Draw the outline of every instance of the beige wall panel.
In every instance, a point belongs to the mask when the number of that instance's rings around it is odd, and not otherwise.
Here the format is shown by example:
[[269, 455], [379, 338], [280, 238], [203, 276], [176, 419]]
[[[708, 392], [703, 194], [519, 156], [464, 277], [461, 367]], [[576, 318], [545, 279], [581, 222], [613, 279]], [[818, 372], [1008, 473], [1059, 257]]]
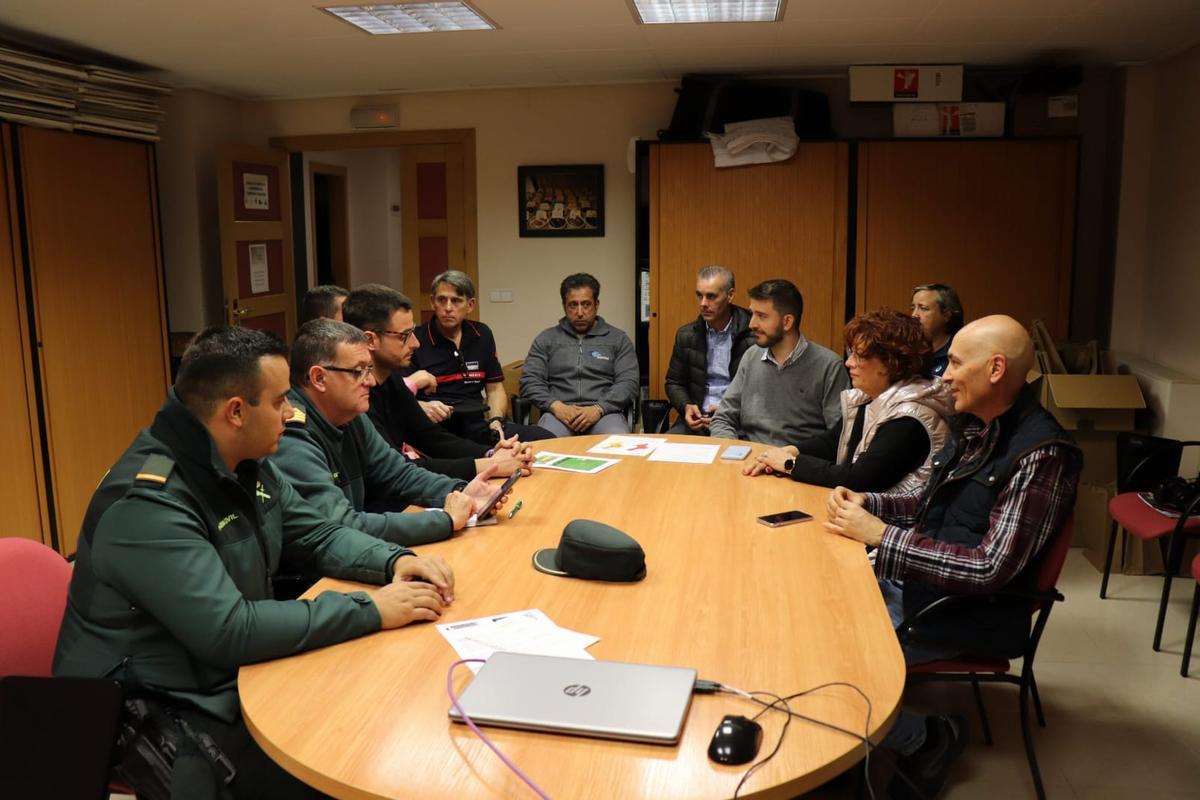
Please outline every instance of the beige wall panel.
[[747, 289], [767, 278], [788, 278], [798, 285], [806, 303], [801, 329], [813, 341], [839, 350], [844, 313], [846, 143], [802, 143], [794, 158], [780, 163], [716, 169], [709, 144], [654, 145], [651, 159], [652, 209], [651, 256], [652, 288], [650, 333], [652, 398], [665, 398], [664, 380], [676, 329], [697, 316], [694, 288], [696, 271], [707, 265], [722, 264], [736, 273], [735, 303], [748, 305]]
[[25, 286], [17, 241], [17, 225], [12, 201], [13, 191], [10, 139], [11, 127], [0, 124], [0, 376], [0, 405], [6, 425], [5, 444], [10, 456], [5, 461], [5, 479], [0, 482], [0, 507], [5, 511], [5, 521], [0, 536], [19, 536], [51, 544], [49, 529], [46, 524], [40, 462], [41, 454], [28, 332], [25, 310]]
[[151, 150], [146, 144], [36, 129], [21, 129], [20, 142], [30, 260], [41, 349], [42, 376], [54, 500], [61, 548], [65, 554], [73, 553], [83, 515], [96, 484], [141, 428], [149, 424], [169, 384]]
[[1025, 324], [1040, 317], [1057, 337], [1067, 334], [1074, 229], [1077, 145], [1072, 139], [1029, 141], [943, 142], [873, 142], [860, 145], [858, 197], [857, 304], [859, 312], [884, 306], [908, 310], [913, 285], [936, 282], [953, 285], [960, 294], [968, 320], [995, 313], [1007, 313]]

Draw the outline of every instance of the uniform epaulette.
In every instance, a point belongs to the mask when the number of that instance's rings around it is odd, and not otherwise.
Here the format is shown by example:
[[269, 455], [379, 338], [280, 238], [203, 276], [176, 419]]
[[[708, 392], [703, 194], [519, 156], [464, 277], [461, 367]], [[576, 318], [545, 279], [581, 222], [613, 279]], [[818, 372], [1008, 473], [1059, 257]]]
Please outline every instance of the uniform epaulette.
[[304, 425], [308, 419], [306, 413], [303, 409], [297, 408], [293, 408], [293, 412], [291, 418], [287, 420], [286, 424]]
[[176, 463], [170, 458], [161, 454], [151, 454], [145, 461], [134, 479], [136, 484], [161, 487], [166, 484], [170, 474]]

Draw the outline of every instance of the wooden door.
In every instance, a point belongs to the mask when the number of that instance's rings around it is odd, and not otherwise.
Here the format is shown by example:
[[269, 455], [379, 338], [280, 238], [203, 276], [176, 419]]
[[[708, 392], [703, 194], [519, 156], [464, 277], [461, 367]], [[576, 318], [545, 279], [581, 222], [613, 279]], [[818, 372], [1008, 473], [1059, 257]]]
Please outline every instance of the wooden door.
[[47, 518], [39, 418], [37, 407], [26, 297], [26, 284], [20, 256], [19, 229], [13, 172], [11, 126], [0, 123], [0, 373], [5, 377], [0, 383], [0, 408], [6, 421], [5, 445], [9, 454], [5, 461], [5, 478], [0, 483], [0, 506], [5, 512], [5, 523], [0, 536], [15, 536], [33, 539], [52, 547], [53, 541]]
[[53, 510], [61, 552], [72, 554], [84, 514], [96, 485], [141, 429], [150, 424], [168, 389], [169, 373], [153, 149], [145, 143], [22, 127], [19, 138], [28, 258], [35, 318]]
[[650, 147], [650, 397], [665, 399], [664, 381], [677, 328], [698, 316], [694, 293], [696, 273], [705, 266], [720, 264], [736, 274], [735, 303], [748, 306], [747, 289], [769, 278], [787, 278], [799, 287], [806, 303], [801, 328], [810, 340], [839, 351], [845, 311], [847, 190], [847, 147], [846, 143], [802, 143], [796, 155], [786, 162], [716, 169], [709, 144], [657, 144]]
[[[448, 143], [403, 145], [398, 148], [401, 155], [401, 219], [403, 262], [403, 290], [420, 310], [422, 323], [432, 317], [429, 290], [431, 281], [439, 273], [448, 269], [461, 270], [471, 277], [479, 291], [477, 267], [476, 240], [474, 233], [475, 209], [470, 207], [474, 194], [465, 190], [466, 155], [464, 143]], [[478, 303], [471, 317], [478, 320]]]
[[296, 326], [296, 303], [292, 254], [290, 186], [287, 153], [283, 150], [234, 145], [220, 147], [218, 158], [218, 181], [223, 294], [228, 323], [270, 331], [288, 343], [293, 338]]
[[1067, 336], [1074, 241], [1077, 142], [1073, 140], [1035, 140], [1031, 141], [870, 142], [859, 146], [856, 276], [856, 307], [860, 312], [884, 306], [908, 310], [914, 285], [937, 282], [956, 287], [968, 320], [995, 313], [1009, 314], [1027, 326], [1033, 319], [1042, 319], [1056, 337]]

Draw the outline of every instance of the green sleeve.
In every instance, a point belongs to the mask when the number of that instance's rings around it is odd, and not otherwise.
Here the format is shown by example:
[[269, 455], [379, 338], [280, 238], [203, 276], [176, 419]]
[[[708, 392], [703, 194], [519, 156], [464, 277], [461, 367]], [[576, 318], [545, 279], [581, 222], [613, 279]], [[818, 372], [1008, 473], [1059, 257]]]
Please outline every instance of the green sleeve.
[[[355, 638], [380, 629], [381, 620], [374, 603], [363, 593], [326, 592], [311, 601], [248, 600], [235, 584], [197, 516], [164, 491], [136, 489], [105, 512], [96, 530], [93, 560], [96, 575], [155, 618], [199, 661], [229, 670], [258, 661], [277, 658]], [[260, 544], [252, 537], [231, 546], [246, 549], [235, 557], [261, 560]]]
[[[320, 511], [324, 519], [363, 532], [373, 537], [402, 545], [422, 544], [447, 538], [452, 534], [452, 522], [447, 514], [404, 514], [393, 512], [368, 512], [355, 508], [345, 493], [333, 480], [323, 452], [308, 430], [289, 426], [280, 442], [278, 453], [270, 459], [271, 463], [303, 499]], [[365, 432], [392, 455], [403, 460], [403, 456], [388, 446], [370, 424], [360, 417]], [[364, 464], [365, 480], [372, 484], [378, 454], [372, 451]], [[440, 508], [443, 504], [445, 493], [429, 505]], [[387, 497], [396, 495], [380, 494], [372, 488], [367, 497]], [[457, 482], [447, 478], [446, 482], [452, 486]], [[411, 501], [421, 506], [421, 498]]]

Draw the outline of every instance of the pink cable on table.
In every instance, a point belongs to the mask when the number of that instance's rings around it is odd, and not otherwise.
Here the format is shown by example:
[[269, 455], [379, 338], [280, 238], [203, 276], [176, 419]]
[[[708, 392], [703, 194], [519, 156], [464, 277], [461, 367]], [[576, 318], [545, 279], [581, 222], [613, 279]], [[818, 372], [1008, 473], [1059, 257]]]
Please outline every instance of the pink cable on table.
[[499, 750], [492, 742], [476, 725], [470, 718], [459, 703], [453, 688], [453, 676], [455, 668], [465, 663], [486, 663], [486, 659], [461, 659], [451, 664], [447, 673], [447, 692], [454, 707], [461, 716], [463, 720], [478, 737], [543, 800], [551, 800], [548, 796], [518, 767]]

